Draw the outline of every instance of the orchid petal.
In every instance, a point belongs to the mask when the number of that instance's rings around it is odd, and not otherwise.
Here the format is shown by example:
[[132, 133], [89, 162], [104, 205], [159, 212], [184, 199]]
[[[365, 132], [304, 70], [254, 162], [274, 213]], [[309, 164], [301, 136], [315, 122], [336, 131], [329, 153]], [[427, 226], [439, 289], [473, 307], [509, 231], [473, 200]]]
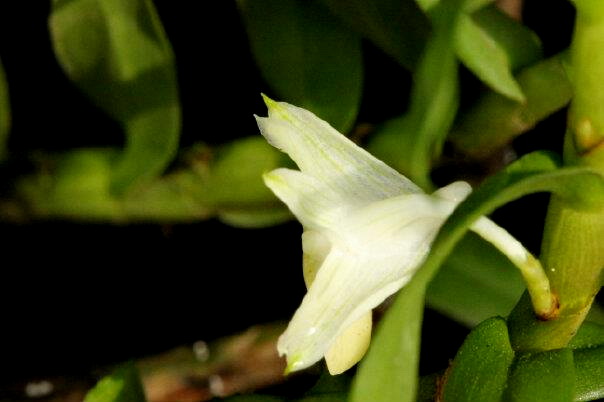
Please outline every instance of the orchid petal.
[[416, 193], [421, 191], [415, 184], [352, 142], [328, 124], [307, 110], [282, 102], [276, 102], [264, 96], [269, 112], [269, 118], [256, 117], [261, 133], [271, 144], [289, 155], [296, 163], [302, 172], [310, 175], [333, 188], [337, 192], [357, 202], [367, 202], [408, 193]]
[[334, 341], [325, 355], [325, 359], [328, 370], [331, 375], [335, 375], [340, 374], [349, 369], [362, 359], [370, 344], [372, 327], [372, 313], [369, 311], [345, 330]]
[[454, 207], [454, 203], [436, 199], [424, 194], [411, 194], [375, 202], [356, 212], [332, 232], [325, 235], [331, 240], [331, 248], [302, 302], [278, 344], [279, 353], [288, 355], [288, 370], [298, 370], [309, 366], [322, 358], [348, 328], [408, 282], [427, 254], [430, 244], [443, 221]]
[[[331, 375], [339, 374], [349, 369], [363, 357], [370, 343], [372, 326], [372, 313], [370, 311], [353, 323], [337, 337], [325, 355], [326, 364]], [[306, 230], [302, 235], [303, 259], [303, 268], [304, 278], [307, 288], [310, 287], [319, 269], [331, 249], [331, 243], [328, 238], [319, 231], [311, 230]]]

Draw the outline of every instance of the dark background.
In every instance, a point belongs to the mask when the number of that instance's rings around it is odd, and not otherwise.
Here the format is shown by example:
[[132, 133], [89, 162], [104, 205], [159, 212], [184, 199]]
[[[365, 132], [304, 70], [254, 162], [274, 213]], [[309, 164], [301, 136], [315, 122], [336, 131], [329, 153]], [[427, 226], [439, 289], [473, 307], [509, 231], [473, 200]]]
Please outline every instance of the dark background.
[[[64, 222], [34, 222], [21, 225], [0, 223], [0, 357], [1, 383], [24, 377], [83, 372], [100, 365], [163, 351], [179, 344], [211, 339], [245, 329], [251, 324], [289, 318], [302, 298], [300, 227], [296, 222], [260, 230], [236, 230], [214, 220], [190, 225], [95, 225]], [[0, 53], [9, 84], [14, 127], [10, 138], [11, 160], [0, 168], [0, 189], [7, 194], [16, 175], [28, 171], [27, 155], [35, 150], [58, 151], [76, 147], [118, 145], [124, 141], [119, 127], [96, 108], [66, 79], [54, 59], [47, 29], [48, 3], [43, 1], [0, 2]], [[154, 1], [176, 54], [183, 112], [182, 146], [199, 141], [216, 144], [258, 132], [251, 114], [265, 114], [259, 92], [271, 93], [255, 66], [234, 1], [188, 2]], [[377, 49], [365, 42], [365, 93], [358, 121], [376, 123], [401, 113], [405, 101], [398, 98], [409, 90], [411, 77]], [[565, 0], [527, 1], [524, 20], [542, 39], [547, 56], [567, 47], [572, 32], [573, 8]], [[424, 372], [445, 367], [468, 330], [429, 311], [425, 321], [424, 357], [438, 356], [438, 360], [422, 361]], [[537, 252], [545, 198], [535, 196], [521, 205], [514, 204], [497, 213], [496, 218]], [[550, 148], [559, 149], [564, 121], [564, 111], [515, 143], [518, 152], [530, 151], [545, 140]], [[462, 72], [464, 84], [471, 94], [480, 85], [466, 72]], [[510, 216], [516, 217], [523, 210], [522, 226], [514, 227]]]

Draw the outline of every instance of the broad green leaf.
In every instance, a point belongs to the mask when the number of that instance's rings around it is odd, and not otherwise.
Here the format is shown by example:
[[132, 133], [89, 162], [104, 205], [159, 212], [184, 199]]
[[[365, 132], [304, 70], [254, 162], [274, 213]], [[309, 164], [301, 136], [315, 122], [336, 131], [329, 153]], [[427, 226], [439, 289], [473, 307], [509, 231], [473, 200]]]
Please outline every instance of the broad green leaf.
[[491, 318], [478, 325], [468, 336], [459, 350], [447, 373], [442, 397], [442, 401], [461, 402], [466, 401], [499, 402], [507, 381], [509, 368], [514, 358], [514, 352], [511, 347], [508, 335], [507, 326], [503, 318]]
[[91, 391], [89, 391], [83, 402], [145, 402], [146, 400], [142, 383], [137, 370], [133, 363], [128, 363], [116, 369], [112, 374], [101, 379]]
[[360, 364], [352, 387], [350, 401], [355, 402], [364, 402], [368, 401], [379, 402], [414, 402], [417, 391], [417, 380], [419, 359], [420, 335], [426, 285], [425, 279], [415, 277], [406, 287], [400, 291], [394, 303], [380, 323], [367, 354]]
[[484, 82], [497, 92], [509, 98], [518, 102], [524, 102], [525, 98], [519, 85], [514, 78], [512, 74], [511, 65], [508, 55], [495, 39], [489, 33], [474, 22], [470, 16], [464, 15], [461, 19], [456, 35], [455, 44], [457, 54], [462, 62]]
[[418, 61], [429, 34], [430, 23], [413, 0], [375, 0], [371, 1], [357, 0], [322, 0], [336, 16], [340, 18], [346, 23], [409, 70], [413, 70]]
[[428, 287], [426, 302], [428, 306], [470, 327], [474, 326], [490, 317], [497, 316], [507, 316], [518, 300], [524, 289], [524, 284], [520, 275], [514, 265], [489, 243], [472, 233], [468, 233], [457, 245]]
[[8, 85], [2, 63], [0, 62], [0, 161], [6, 157], [7, 149], [6, 150], [8, 138], [11, 125], [11, 115], [9, 94], [8, 89]]
[[121, 194], [131, 187], [149, 180], [160, 174], [175, 156], [180, 130], [180, 110], [173, 54], [151, 0], [134, 0], [125, 2], [120, 0], [53, 0], [49, 24], [53, 46], [58, 60], [68, 77], [99, 106], [122, 125], [126, 133], [126, 148], [112, 168], [110, 186], [114, 193]]
[[504, 401], [515, 402], [537, 401], [560, 402], [569, 402], [574, 400], [575, 382], [575, 371], [573, 361], [573, 354], [571, 349], [560, 349], [519, 357], [513, 368], [504, 395]]
[[414, 84], [411, 95], [411, 103], [404, 127], [396, 136], [398, 142], [395, 146], [401, 156], [395, 166], [420, 186], [426, 188], [431, 187], [429, 176], [432, 160], [440, 155], [443, 143], [457, 111], [459, 86], [457, 74], [458, 67], [453, 48], [453, 42], [464, 0], [454, 0], [441, 3], [432, 10], [430, 15], [433, 26], [433, 32], [426, 46], [414, 75]]
[[348, 132], [355, 122], [361, 98], [362, 84], [362, 59], [360, 38], [340, 22], [315, 0], [300, 1], [294, 0], [238, 0], [239, 8], [246, 26], [252, 51], [263, 76], [279, 98], [307, 109], [331, 124], [341, 132]]
[[604, 325], [601, 325], [587, 321], [582, 324], [577, 333], [569, 343], [567, 347], [574, 349], [578, 349], [591, 348], [604, 345]]
[[537, 63], [523, 70], [517, 75], [517, 80], [526, 98], [526, 102], [522, 104], [514, 101], [494, 92], [490, 92], [482, 96], [478, 101], [463, 117], [455, 126], [449, 138], [456, 148], [465, 153], [477, 158], [485, 158], [512, 141], [516, 137], [532, 128], [540, 121], [568, 104], [572, 95], [572, 89], [565, 66], [567, 54], [563, 53]]
[[510, 17], [495, 6], [489, 6], [477, 11], [471, 15], [471, 19], [486, 33], [491, 37], [506, 54], [510, 69], [514, 71], [532, 64], [540, 60], [543, 56], [542, 52], [541, 43], [537, 35], [526, 26], [522, 24]]
[[574, 358], [576, 379], [575, 388], [575, 401], [589, 401], [604, 398], [604, 344], [597, 347], [574, 350]]

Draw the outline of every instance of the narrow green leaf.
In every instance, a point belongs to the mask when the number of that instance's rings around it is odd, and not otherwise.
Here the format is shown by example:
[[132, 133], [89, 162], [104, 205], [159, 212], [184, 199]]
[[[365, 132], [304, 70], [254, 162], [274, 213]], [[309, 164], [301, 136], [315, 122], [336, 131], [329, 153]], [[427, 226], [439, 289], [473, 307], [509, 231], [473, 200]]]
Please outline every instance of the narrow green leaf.
[[576, 379], [575, 390], [575, 401], [590, 401], [604, 398], [604, 345], [596, 347], [583, 349], [574, 351], [574, 358]]
[[459, 101], [458, 67], [453, 48], [453, 42], [465, 0], [453, 0], [440, 3], [432, 9], [430, 15], [433, 26], [433, 32], [427, 44], [414, 75], [414, 84], [411, 95], [411, 103], [404, 129], [397, 133], [399, 155], [403, 156], [395, 166], [423, 188], [431, 188], [429, 176], [432, 160], [440, 155], [444, 141], [457, 111]]
[[604, 178], [588, 169], [575, 167], [559, 168], [559, 162], [553, 155], [543, 152], [536, 152], [527, 155], [513, 163], [504, 170], [488, 179], [461, 203], [443, 225], [432, 245], [432, 249], [417, 276], [426, 276], [431, 278], [464, 235], [472, 223], [481, 216], [488, 214], [500, 206], [528, 194], [540, 192], [552, 192], [567, 200], [576, 207], [589, 209], [600, 208], [604, 205]]
[[112, 168], [110, 187], [114, 193], [121, 194], [132, 186], [148, 180], [161, 173], [176, 154], [180, 129], [180, 110], [173, 54], [151, 0], [134, 0], [126, 2], [119, 0], [53, 0], [49, 25], [54, 49], [58, 60], [67, 75], [99, 106], [112, 117], [122, 124], [127, 138], [125, 151]]
[[543, 56], [540, 39], [535, 33], [526, 26], [515, 20], [503, 12], [497, 6], [490, 6], [480, 9], [471, 15], [472, 20], [497, 43], [500, 48], [506, 53], [509, 66], [512, 71], [519, 69], [538, 62]]
[[428, 306], [472, 328], [489, 317], [498, 316], [507, 316], [514, 306], [525, 288], [521, 277], [517, 270], [511, 262], [489, 243], [472, 233], [468, 233], [457, 245], [428, 287], [426, 302]]
[[7, 149], [7, 143], [11, 125], [11, 114], [9, 94], [8, 89], [8, 85], [2, 63], [0, 62], [0, 161], [6, 157]]
[[516, 363], [510, 376], [504, 395], [504, 401], [515, 402], [537, 401], [560, 402], [569, 402], [574, 400], [575, 380], [575, 371], [573, 361], [573, 354], [571, 349], [559, 349], [520, 357]]
[[463, 117], [456, 125], [449, 138], [456, 148], [465, 153], [477, 158], [485, 158], [512, 141], [516, 137], [532, 128], [540, 121], [568, 104], [572, 95], [572, 90], [565, 66], [567, 54], [563, 53], [535, 64], [523, 70], [517, 75], [517, 80], [526, 98], [526, 102], [521, 104], [494, 92], [485, 93], [478, 101]]
[[414, 278], [409, 284], [400, 291], [395, 301], [381, 322], [372, 341], [369, 351], [361, 363], [353, 383], [350, 401], [355, 402], [364, 402], [368, 401], [379, 402], [414, 402], [418, 387], [417, 380], [419, 359], [420, 335], [426, 284], [425, 280]]
[[372, 1], [356, 0], [322, 0], [336, 16], [340, 18], [354, 29], [396, 60], [407, 69], [413, 70], [417, 63], [428, 38], [430, 23], [413, 0], [376, 0]]
[[127, 363], [117, 369], [111, 374], [101, 379], [97, 384], [85, 397], [84, 402], [145, 402], [146, 400], [142, 383], [137, 370], [133, 363]]
[[499, 402], [507, 380], [509, 368], [514, 358], [514, 352], [511, 347], [506, 324], [504, 319], [496, 317], [487, 320], [478, 325], [468, 336], [459, 350], [448, 372], [442, 396], [442, 401], [461, 402], [466, 401]]
[[286, 0], [238, 0], [238, 4], [246, 26], [253, 54], [262, 74], [279, 98], [310, 110], [321, 118], [329, 122], [341, 132], [348, 132], [355, 122], [361, 98], [362, 84], [362, 59], [360, 38], [338, 20], [325, 8], [313, 0], [306, 1]]
[[456, 35], [455, 45], [457, 54], [463, 63], [484, 82], [497, 92], [509, 98], [518, 102], [523, 102], [525, 98], [519, 85], [512, 75], [511, 66], [507, 53], [489, 33], [474, 22], [470, 16], [464, 15], [460, 22]]

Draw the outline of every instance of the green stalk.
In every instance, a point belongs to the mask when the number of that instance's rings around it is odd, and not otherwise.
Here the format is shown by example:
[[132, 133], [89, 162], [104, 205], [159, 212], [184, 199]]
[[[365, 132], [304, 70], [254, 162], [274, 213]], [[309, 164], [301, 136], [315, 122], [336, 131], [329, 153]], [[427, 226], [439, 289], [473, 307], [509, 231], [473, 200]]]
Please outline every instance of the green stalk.
[[[517, 350], [545, 350], [565, 347], [576, 332], [588, 313], [595, 296], [601, 287], [604, 264], [604, 210], [592, 212], [580, 211], [560, 198], [553, 196], [549, 207], [542, 246], [541, 260], [547, 271], [552, 288], [559, 300], [559, 310], [557, 318], [549, 321], [538, 321], [527, 307], [528, 298], [521, 300], [509, 318], [511, 341]], [[600, 0], [576, 0], [577, 16], [571, 51], [573, 74], [574, 97], [570, 106], [564, 153], [565, 164], [587, 166], [604, 176], [604, 75], [604, 3]]]

